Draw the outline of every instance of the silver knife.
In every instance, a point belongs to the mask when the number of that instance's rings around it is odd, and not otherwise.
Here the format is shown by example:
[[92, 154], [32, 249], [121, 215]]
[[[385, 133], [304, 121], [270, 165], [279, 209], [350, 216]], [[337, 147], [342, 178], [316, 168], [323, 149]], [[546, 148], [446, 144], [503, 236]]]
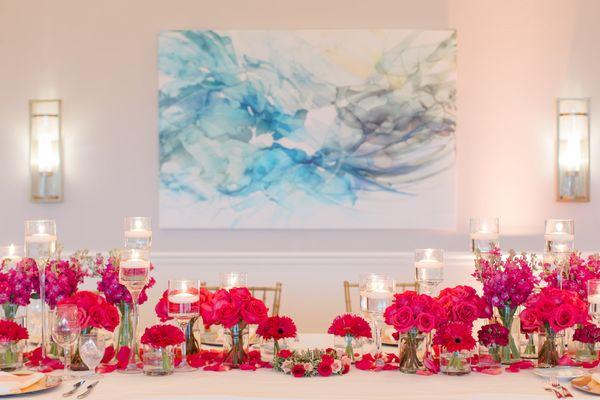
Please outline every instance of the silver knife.
[[68, 397], [74, 394], [79, 388], [81, 386], [85, 383], [85, 380], [81, 380], [73, 385], [73, 388], [67, 392], [62, 394], [63, 397]]
[[86, 391], [76, 397], [79, 399], [82, 399], [86, 397], [92, 392], [94, 388], [100, 381], [97, 381], [87, 386]]

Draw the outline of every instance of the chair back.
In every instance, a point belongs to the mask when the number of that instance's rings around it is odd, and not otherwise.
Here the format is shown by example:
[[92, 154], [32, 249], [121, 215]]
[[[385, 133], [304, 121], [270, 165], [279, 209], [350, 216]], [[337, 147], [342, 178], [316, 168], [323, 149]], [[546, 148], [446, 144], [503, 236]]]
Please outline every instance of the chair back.
[[[352, 313], [352, 296], [351, 289], [359, 289], [359, 283], [352, 283], [348, 281], [344, 281], [343, 283], [345, 303], [345, 309], [347, 313]], [[395, 285], [395, 293], [401, 293], [406, 291], [411, 290], [417, 291], [417, 282], [411, 283], [404, 283], [396, 282]]]

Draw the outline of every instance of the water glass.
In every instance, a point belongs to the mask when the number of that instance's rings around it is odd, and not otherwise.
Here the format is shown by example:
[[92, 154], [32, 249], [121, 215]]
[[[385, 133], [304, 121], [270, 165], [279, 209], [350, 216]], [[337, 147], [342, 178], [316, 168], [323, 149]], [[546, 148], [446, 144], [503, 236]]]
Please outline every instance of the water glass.
[[64, 368], [62, 376], [62, 380], [70, 380], [78, 378], [68, 374], [70, 363], [70, 349], [76, 342], [79, 337], [81, 329], [81, 316], [77, 306], [72, 304], [58, 304], [52, 314], [51, 323], [51, 334], [53, 339], [64, 351]]
[[90, 373], [87, 377], [88, 379], [92, 377], [97, 378], [101, 376], [101, 375], [94, 373], [103, 358], [106, 347], [106, 343], [105, 338], [96, 332], [88, 334], [82, 335], [79, 340], [79, 354], [82, 360], [89, 369]]

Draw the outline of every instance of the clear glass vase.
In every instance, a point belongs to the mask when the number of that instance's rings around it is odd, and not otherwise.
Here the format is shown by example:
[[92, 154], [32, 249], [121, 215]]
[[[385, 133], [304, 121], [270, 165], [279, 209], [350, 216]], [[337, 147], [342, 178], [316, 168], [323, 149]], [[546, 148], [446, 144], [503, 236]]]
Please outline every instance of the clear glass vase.
[[362, 351], [363, 343], [362, 339], [357, 339], [350, 335], [344, 336], [334, 336], [334, 348], [342, 352], [354, 362], [355, 362], [358, 353], [359, 357]]
[[16, 304], [8, 302], [2, 304], [2, 308], [4, 317], [4, 319], [12, 321], [16, 318], [19, 307], [17, 304]]
[[521, 360], [521, 355], [517, 344], [514, 337], [514, 333], [516, 329], [515, 325], [518, 323], [518, 319], [515, 319], [517, 308], [512, 308], [508, 306], [498, 307], [497, 309], [502, 325], [509, 330], [509, 342], [507, 346], [502, 346], [500, 350], [501, 352], [501, 360], [503, 364], [510, 364]]
[[174, 353], [173, 346], [169, 346], [162, 348], [155, 348], [144, 344], [143, 351], [143, 374], [150, 376], [163, 376], [173, 374], [174, 370]]
[[23, 341], [0, 341], [0, 370], [8, 372], [9, 371], [13, 371], [19, 369], [23, 366], [23, 349], [24, 345]]
[[495, 345], [487, 346], [479, 345], [478, 353], [479, 357], [479, 367], [486, 368], [499, 368], [501, 365], [502, 357], [501, 346]]
[[440, 370], [443, 374], [450, 375], [463, 375], [471, 373], [471, 366], [470, 362], [471, 354], [470, 352], [465, 350], [461, 351], [449, 352], [442, 348], [442, 352], [440, 355]]
[[121, 302], [118, 307], [120, 314], [120, 323], [116, 331], [115, 346], [115, 354], [118, 354], [119, 350], [123, 347], [129, 347], [133, 333], [133, 319], [132, 306], [125, 302]]
[[575, 341], [575, 355], [576, 361], [581, 362], [585, 362], [587, 363], [596, 361], [598, 358], [598, 351], [595, 350], [595, 343], [584, 343]]
[[522, 333], [520, 342], [521, 356], [524, 359], [537, 359], [538, 355], [538, 341], [539, 341], [537, 332], [533, 332], [529, 333]]
[[423, 357], [425, 350], [424, 348], [425, 344], [425, 335], [413, 332], [411, 332], [401, 335], [399, 343], [399, 370], [403, 373], [413, 374], [423, 368]]
[[225, 329], [224, 332], [223, 348], [224, 358], [223, 364], [227, 365], [233, 368], [239, 368], [239, 366], [247, 362], [249, 350], [249, 330], [247, 325], [239, 323], [229, 329]]
[[549, 368], [557, 366], [562, 353], [563, 345], [563, 336], [555, 333], [550, 329], [544, 334], [539, 335], [540, 339], [537, 368]]

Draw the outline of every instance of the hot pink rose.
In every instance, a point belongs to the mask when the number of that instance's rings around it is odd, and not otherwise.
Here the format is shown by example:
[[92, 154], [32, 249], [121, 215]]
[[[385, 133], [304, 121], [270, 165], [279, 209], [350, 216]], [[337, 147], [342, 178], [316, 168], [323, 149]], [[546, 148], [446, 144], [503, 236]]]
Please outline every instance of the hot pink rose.
[[252, 295], [250, 291], [246, 288], [245, 287], [241, 287], [239, 288], [233, 288], [229, 290], [232, 302], [233, 302], [237, 305], [240, 306], [244, 304], [252, 299]]
[[222, 303], [219, 308], [215, 310], [216, 318], [225, 328], [231, 328], [239, 322], [240, 318], [239, 311], [233, 304], [229, 303]]
[[95, 305], [90, 308], [89, 315], [90, 323], [94, 327], [99, 328], [103, 327], [104, 324], [107, 317], [106, 310], [103, 305]]
[[435, 316], [429, 313], [424, 312], [419, 314], [416, 319], [416, 326], [419, 331], [423, 333], [427, 333], [434, 329], [435, 327]]
[[540, 298], [535, 306], [536, 311], [540, 315], [541, 319], [548, 320], [552, 315], [556, 307], [556, 305], [552, 299], [545, 296]]
[[268, 310], [263, 302], [254, 298], [250, 298], [252, 299], [248, 301], [242, 306], [241, 313], [243, 320], [248, 324], [258, 324], [265, 320], [268, 316]]
[[412, 309], [408, 306], [403, 306], [398, 308], [395, 313], [391, 314], [389, 319], [389, 323], [395, 327], [400, 333], [404, 333], [410, 330], [414, 325], [414, 319]]
[[576, 318], [575, 311], [574, 307], [568, 304], [563, 304], [556, 308], [553, 313], [549, 321], [551, 327], [556, 333], [572, 326], [576, 323]]
[[520, 314], [521, 325], [521, 329], [525, 332], [534, 332], [538, 330], [542, 325], [542, 321], [541, 323], [540, 317], [536, 310], [529, 308], [525, 308]]
[[453, 318], [454, 322], [461, 322], [466, 324], [470, 324], [478, 318], [479, 312], [477, 305], [463, 301], [455, 305], [453, 309]]

